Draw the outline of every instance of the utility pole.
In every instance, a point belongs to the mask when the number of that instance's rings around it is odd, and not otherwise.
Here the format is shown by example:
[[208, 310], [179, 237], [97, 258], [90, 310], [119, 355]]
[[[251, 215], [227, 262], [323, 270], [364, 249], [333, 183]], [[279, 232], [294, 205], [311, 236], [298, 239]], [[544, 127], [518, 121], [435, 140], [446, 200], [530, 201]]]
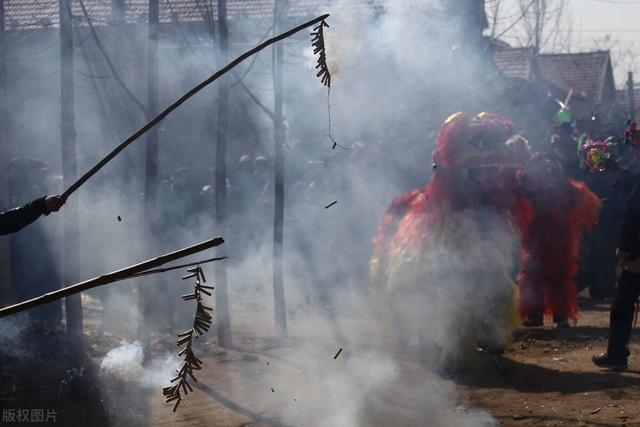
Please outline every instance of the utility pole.
[[[77, 179], [76, 138], [74, 108], [74, 63], [71, 0], [59, 0], [61, 88], [61, 139], [63, 184], [66, 189]], [[64, 283], [76, 283], [79, 278], [79, 214], [77, 198], [69, 201], [63, 210], [64, 220]], [[82, 340], [83, 329], [82, 322], [82, 308], [80, 294], [65, 298], [67, 331], [69, 335], [78, 340]]]
[[[4, 211], [10, 208], [8, 166], [9, 151], [8, 146], [8, 135], [7, 128], [9, 124], [6, 93], [7, 85], [6, 46], [5, 23], [5, 0], [0, 0], [0, 210]], [[15, 302], [15, 292], [12, 287], [11, 278], [11, 266], [9, 236], [0, 237], [0, 307]]]
[[630, 70], [628, 74], [627, 87], [628, 106], [629, 110], [629, 119], [633, 121], [635, 118], [635, 108], [636, 110], [635, 101], [635, 96], [634, 83], [633, 72]]
[[[229, 90], [227, 78], [222, 78], [218, 85], [218, 118], [216, 135], [215, 172], [215, 225], [217, 234], [226, 236], [226, 155], [227, 135], [229, 126], [228, 119]], [[232, 344], [230, 322], [230, 314], [227, 287], [227, 271], [224, 263], [219, 263], [214, 266], [216, 313], [217, 335], [218, 346], [229, 348]], [[217, 4], [218, 18], [218, 56], [220, 63], [225, 64], [228, 56], [227, 0], [218, 0]]]
[[[283, 248], [284, 196], [284, 158], [283, 147], [286, 136], [286, 131], [283, 121], [283, 50], [282, 43], [277, 43], [273, 48], [272, 64], [273, 68], [274, 102], [274, 133], [275, 155], [274, 186], [275, 190], [274, 201], [273, 258], [273, 284], [275, 324], [277, 336], [287, 336], [287, 328], [284, 286]], [[281, 25], [281, 19], [284, 14], [283, 10], [285, 6], [282, 0], [274, 0], [273, 32], [277, 35]]]

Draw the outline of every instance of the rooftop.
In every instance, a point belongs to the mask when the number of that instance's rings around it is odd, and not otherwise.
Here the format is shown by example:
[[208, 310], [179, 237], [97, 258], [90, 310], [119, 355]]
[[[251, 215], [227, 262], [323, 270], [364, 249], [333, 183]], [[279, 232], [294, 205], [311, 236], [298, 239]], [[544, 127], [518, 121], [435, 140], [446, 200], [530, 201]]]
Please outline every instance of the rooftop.
[[[442, 7], [443, 0], [350, 0], [341, 2], [339, 6], [329, 8], [330, 0], [297, 0], [289, 2], [288, 16], [293, 17], [303, 17], [311, 14], [341, 12], [363, 13], [370, 10], [383, 10], [387, 8], [406, 8], [414, 10], [429, 10]], [[5, 0], [5, 29], [10, 30], [44, 28], [58, 25], [58, 0]], [[201, 21], [209, 3], [202, 0], [160, 0], [160, 23]], [[274, 5], [274, 0], [227, 0], [228, 18], [233, 19], [239, 14], [245, 14], [250, 18], [272, 18]], [[113, 0], [83, 0], [88, 13], [96, 24], [114, 23]], [[121, 0], [124, 4], [124, 17], [126, 22], [130, 24], [147, 21], [148, 0]], [[80, 0], [71, 0], [73, 16], [82, 16]], [[217, 19], [217, 0], [211, 0], [214, 17]]]
[[600, 51], [577, 53], [551, 54], [545, 53], [536, 56], [532, 48], [508, 48], [494, 50], [494, 62], [503, 75], [508, 78], [517, 78], [528, 80], [534, 77], [534, 65], [538, 66], [539, 74], [541, 78], [566, 91], [573, 89], [575, 95], [598, 101], [602, 98], [607, 77], [607, 72], [611, 65], [609, 51]]

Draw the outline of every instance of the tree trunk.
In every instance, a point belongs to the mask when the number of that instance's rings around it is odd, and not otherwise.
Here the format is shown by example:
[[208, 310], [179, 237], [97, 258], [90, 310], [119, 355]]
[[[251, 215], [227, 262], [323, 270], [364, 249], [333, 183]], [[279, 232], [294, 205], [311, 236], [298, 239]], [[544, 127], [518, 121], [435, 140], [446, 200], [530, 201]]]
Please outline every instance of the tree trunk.
[[[74, 65], [71, 0], [59, 0], [60, 30], [61, 94], [61, 139], [63, 179], [64, 187], [68, 188], [77, 178], [76, 139], [74, 109]], [[79, 275], [79, 213], [77, 199], [68, 201], [63, 211], [64, 219], [64, 283], [74, 283], [78, 281]], [[65, 299], [67, 330], [68, 334], [81, 341], [83, 332], [82, 321], [82, 309], [80, 295], [74, 295]]]
[[[159, 0], [149, 0], [148, 39], [148, 60], [147, 64], [148, 76], [148, 91], [147, 122], [156, 117], [158, 106], [158, 36], [159, 14]], [[149, 130], [147, 134], [146, 157], [145, 182], [145, 216], [150, 226], [152, 233], [157, 225], [157, 207], [156, 203], [158, 175], [158, 127], [156, 126]]]
[[[218, 117], [216, 137], [215, 170], [215, 221], [216, 233], [226, 238], [226, 152], [228, 125], [228, 94], [229, 90], [227, 78], [222, 78], [218, 85]], [[217, 335], [218, 345], [229, 348], [232, 344], [230, 324], [230, 317], [227, 288], [227, 272], [225, 263], [219, 263], [214, 266], [216, 313]], [[227, 0], [218, 0], [218, 56], [222, 64], [226, 63], [228, 52]]]
[[[7, 98], [6, 93], [6, 71], [7, 73], [6, 60], [5, 15], [5, 0], [0, 0], [0, 210], [3, 211], [10, 208], [8, 165], [9, 151], [7, 133], [7, 128], [9, 124], [9, 120], [7, 106], [6, 102]], [[11, 269], [9, 239], [8, 235], [0, 238], [0, 306], [8, 305], [15, 302], [15, 292], [12, 287], [11, 278]]]
[[[287, 329], [285, 299], [284, 291], [283, 242], [284, 198], [284, 159], [283, 148], [286, 130], [283, 121], [283, 45], [279, 43], [273, 46], [274, 111], [274, 142], [275, 146], [274, 207], [273, 263], [273, 277], [274, 309], [276, 332], [278, 336], [287, 336]], [[274, 35], [280, 30], [280, 21], [284, 15], [283, 10], [284, 2], [277, 0], [274, 3]]]

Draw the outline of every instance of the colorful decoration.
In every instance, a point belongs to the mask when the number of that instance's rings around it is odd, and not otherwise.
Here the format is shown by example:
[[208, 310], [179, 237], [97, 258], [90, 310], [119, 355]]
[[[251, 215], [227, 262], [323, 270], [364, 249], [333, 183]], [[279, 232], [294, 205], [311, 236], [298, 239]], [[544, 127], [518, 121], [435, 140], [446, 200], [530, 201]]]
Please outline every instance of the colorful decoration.
[[567, 123], [571, 124], [573, 121], [573, 116], [571, 112], [568, 108], [562, 108], [556, 113], [555, 118], [556, 122], [559, 124]]
[[572, 88], [563, 102], [556, 99], [556, 102], [560, 105], [560, 110], [556, 113], [555, 118], [556, 122], [560, 125], [565, 123], [572, 124], [573, 122], [573, 116], [571, 111], [569, 107], [569, 103], [571, 99], [573, 92]]
[[637, 147], [640, 142], [640, 130], [639, 130], [636, 122], [628, 119], [627, 124], [627, 128], [624, 134], [624, 140], [625, 144], [630, 144], [633, 148]]
[[584, 168], [592, 172], [602, 172], [607, 170], [611, 159], [612, 159], [612, 151], [617, 145], [612, 137], [603, 141], [599, 140], [595, 141], [587, 137], [585, 138], [581, 138], [579, 145], [578, 154]]

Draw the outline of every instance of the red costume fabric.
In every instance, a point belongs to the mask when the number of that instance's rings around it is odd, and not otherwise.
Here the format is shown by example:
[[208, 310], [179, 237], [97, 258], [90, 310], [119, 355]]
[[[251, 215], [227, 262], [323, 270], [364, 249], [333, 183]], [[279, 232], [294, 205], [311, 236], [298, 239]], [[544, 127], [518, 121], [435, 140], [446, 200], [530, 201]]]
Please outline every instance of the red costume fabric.
[[583, 183], [564, 177], [561, 170], [545, 172], [557, 175], [550, 187], [524, 191], [532, 204], [535, 212], [531, 222], [524, 228], [521, 259], [521, 271], [518, 277], [520, 289], [519, 311], [522, 318], [540, 318], [545, 314], [561, 320], [571, 319], [575, 323], [578, 315], [577, 290], [574, 278], [577, 272], [581, 238], [583, 230], [591, 227], [596, 223], [601, 203], [598, 197]]
[[524, 229], [532, 217], [531, 207], [518, 190], [517, 170], [522, 164], [522, 140], [509, 140], [513, 133], [511, 122], [490, 112], [476, 115], [457, 113], [445, 121], [438, 134], [435, 147], [433, 176], [427, 185], [395, 198], [385, 214], [373, 243], [373, 255], [370, 266], [375, 288], [383, 291], [392, 315], [399, 339], [409, 330], [410, 335], [433, 341], [442, 347], [442, 360], [455, 365], [462, 364], [474, 351], [474, 344], [488, 341], [493, 345], [503, 345], [509, 338], [518, 321], [515, 285], [509, 277], [518, 253], [512, 249], [520, 229]]

